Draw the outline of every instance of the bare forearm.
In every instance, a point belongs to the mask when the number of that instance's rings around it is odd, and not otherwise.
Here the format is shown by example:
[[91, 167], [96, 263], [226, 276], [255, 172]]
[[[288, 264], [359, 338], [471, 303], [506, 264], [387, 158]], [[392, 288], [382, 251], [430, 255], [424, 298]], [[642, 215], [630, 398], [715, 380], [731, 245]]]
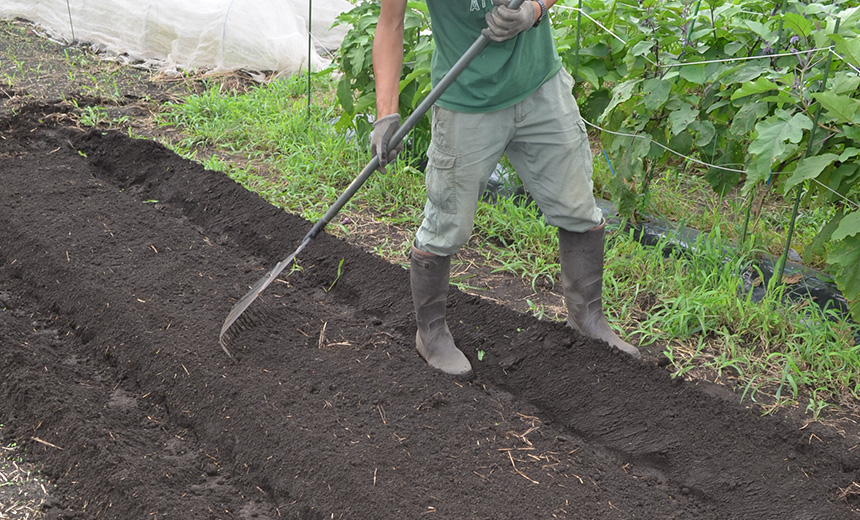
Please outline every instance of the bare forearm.
[[399, 105], [399, 83], [403, 59], [403, 43], [405, 0], [382, 0], [381, 5], [381, 11], [373, 43], [373, 65], [376, 87], [377, 117], [380, 118], [397, 112]]

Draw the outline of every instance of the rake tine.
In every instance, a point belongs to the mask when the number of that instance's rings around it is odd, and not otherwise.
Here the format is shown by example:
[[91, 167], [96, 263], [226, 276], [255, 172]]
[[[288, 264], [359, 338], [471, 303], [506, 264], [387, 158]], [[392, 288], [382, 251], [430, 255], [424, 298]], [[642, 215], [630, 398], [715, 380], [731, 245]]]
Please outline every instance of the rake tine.
[[[310, 239], [306, 237], [301, 246], [292, 254], [280, 262], [271, 270], [254, 284], [249, 292], [236, 302], [223, 323], [219, 336], [219, 342], [223, 351], [235, 362], [236, 360], [229, 350], [227, 343], [231, 340], [237, 332], [249, 328], [253, 325], [253, 319], [243, 314], [266, 288], [270, 285], [285, 268], [292, 263], [296, 255], [306, 246]], [[265, 319], [266, 314], [264, 310], [260, 314], [259, 320]]]
[[222, 349], [229, 357], [235, 361], [234, 357], [229, 350], [236, 335], [241, 331], [252, 329], [262, 322], [267, 318], [269, 313], [265, 300], [260, 299], [255, 307], [249, 309], [235, 320], [235, 321], [224, 334], [220, 341]]

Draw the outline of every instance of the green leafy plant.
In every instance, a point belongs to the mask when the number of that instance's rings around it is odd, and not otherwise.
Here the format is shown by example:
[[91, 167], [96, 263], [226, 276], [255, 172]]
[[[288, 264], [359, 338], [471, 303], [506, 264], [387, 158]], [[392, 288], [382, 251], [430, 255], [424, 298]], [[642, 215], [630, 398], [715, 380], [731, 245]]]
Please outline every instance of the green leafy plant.
[[[757, 192], [796, 199], [779, 268], [785, 263], [800, 204], [829, 204], [836, 208], [809, 252], [827, 252], [827, 260], [840, 288], [852, 304], [853, 316], [860, 321], [860, 163], [860, 8], [846, 1], [822, 3], [709, 0], [681, 1], [649, 0], [633, 3], [585, 1], [557, 19], [557, 34], [567, 67], [575, 73], [584, 116], [610, 131], [601, 133], [603, 144], [615, 166], [609, 189], [621, 213], [633, 219], [644, 207], [648, 185], [655, 172], [688, 160], [700, 166], [701, 173], [719, 195], [738, 189], [751, 200]], [[583, 15], [592, 23], [582, 24]]]
[[[363, 0], [351, 10], [340, 15], [336, 23], [347, 24], [351, 26], [342, 43], [336, 59], [337, 68], [343, 74], [337, 86], [337, 100], [343, 111], [337, 123], [339, 131], [353, 130], [361, 141], [367, 143], [375, 113], [376, 99], [375, 81], [372, 68], [372, 44], [380, 9], [379, 2]], [[434, 46], [432, 38], [427, 32], [429, 25], [429, 16], [425, 2], [409, 1], [406, 9], [404, 33], [404, 59], [400, 89], [400, 115], [406, 118], [430, 91], [430, 60]], [[429, 116], [425, 116], [413, 130], [405, 148], [407, 157], [422, 157], [429, 143]]]

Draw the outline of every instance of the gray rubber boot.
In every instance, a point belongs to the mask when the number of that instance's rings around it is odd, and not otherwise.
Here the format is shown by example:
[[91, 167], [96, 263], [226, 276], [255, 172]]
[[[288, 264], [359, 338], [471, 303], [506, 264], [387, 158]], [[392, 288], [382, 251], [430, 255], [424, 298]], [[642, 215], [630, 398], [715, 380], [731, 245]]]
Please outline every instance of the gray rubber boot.
[[416, 347], [419, 353], [428, 364], [448, 374], [462, 378], [472, 377], [472, 368], [467, 358], [456, 346], [446, 321], [446, 308], [451, 258], [434, 255], [417, 250], [413, 246], [411, 256], [411, 286], [417, 322]]
[[583, 335], [604, 341], [623, 352], [636, 358], [640, 358], [640, 352], [637, 348], [621, 339], [610, 327], [603, 312], [602, 303], [602, 295], [605, 225], [582, 233], [569, 232], [559, 228], [558, 234], [559, 238], [562, 281], [565, 300], [568, 313], [568, 324]]

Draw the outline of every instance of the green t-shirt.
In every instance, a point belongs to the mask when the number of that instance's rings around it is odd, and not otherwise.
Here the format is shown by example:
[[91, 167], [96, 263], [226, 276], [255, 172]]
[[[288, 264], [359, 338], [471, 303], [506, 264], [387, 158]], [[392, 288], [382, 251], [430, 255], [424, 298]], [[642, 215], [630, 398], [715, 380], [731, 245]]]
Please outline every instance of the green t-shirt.
[[[499, 43], [492, 41], [478, 54], [436, 103], [441, 107], [460, 112], [488, 112], [509, 107], [525, 99], [542, 84], [560, 70], [561, 64], [551, 33], [551, 27], [547, 19], [537, 27], [526, 31], [507, 41]], [[433, 37], [436, 45], [432, 60], [431, 79], [434, 86], [475, 41], [486, 26], [485, 14], [494, 8], [492, 0], [427, 0], [431, 20]]]

